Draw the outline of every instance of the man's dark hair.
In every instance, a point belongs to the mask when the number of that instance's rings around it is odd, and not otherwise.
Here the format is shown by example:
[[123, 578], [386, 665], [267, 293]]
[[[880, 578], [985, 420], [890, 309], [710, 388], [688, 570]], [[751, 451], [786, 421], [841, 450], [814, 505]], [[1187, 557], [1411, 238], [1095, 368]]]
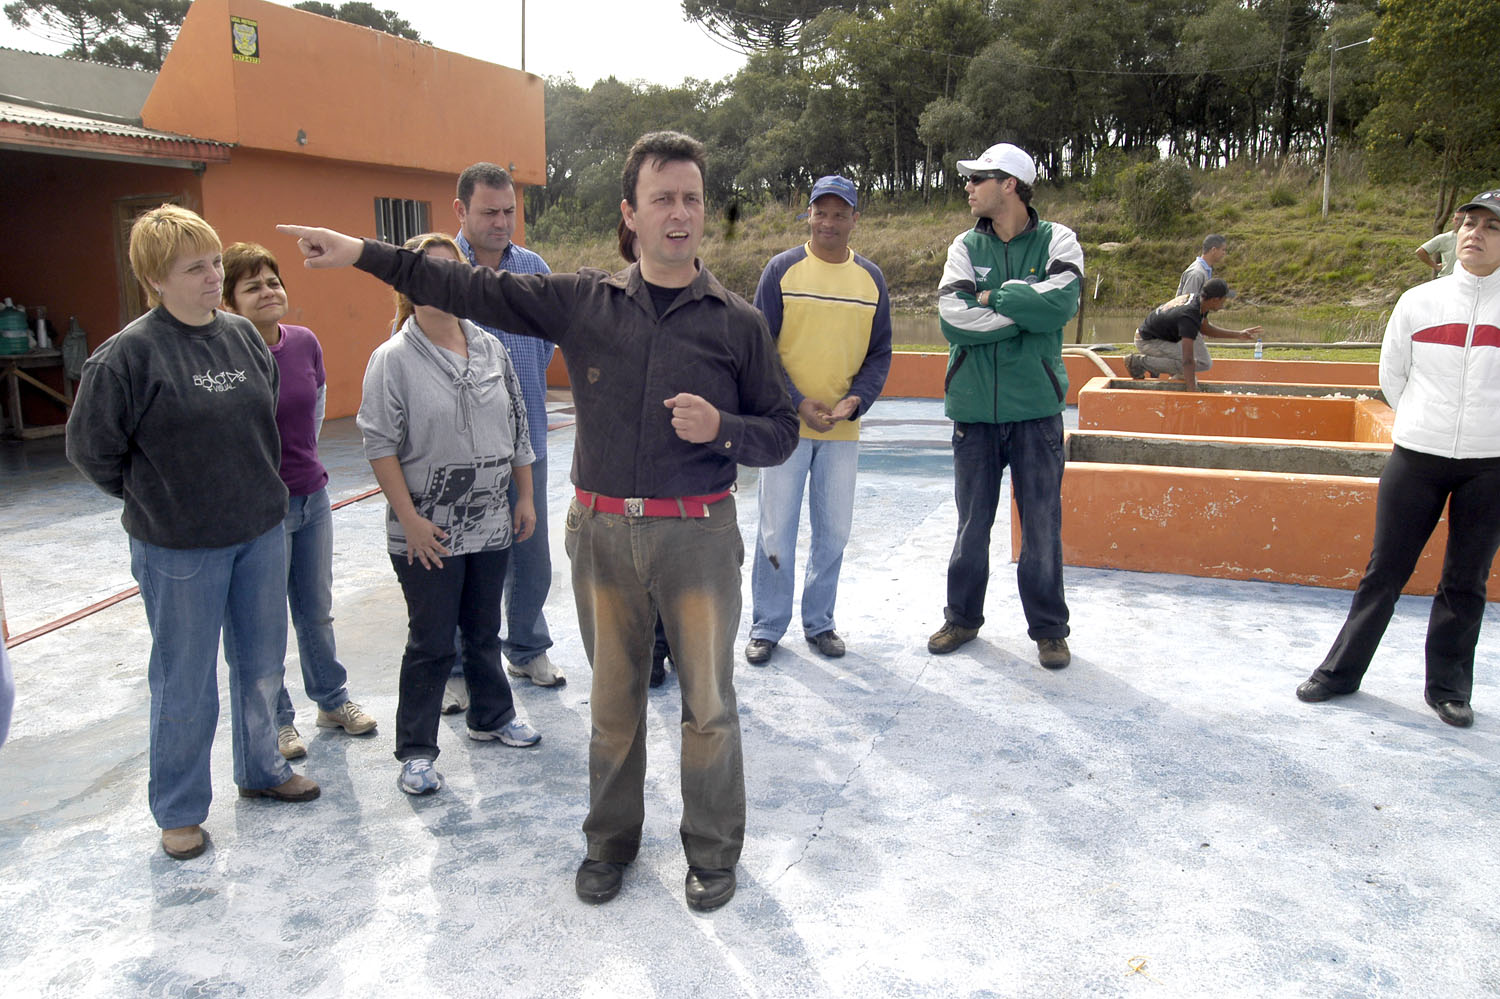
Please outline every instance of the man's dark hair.
[[673, 131], [657, 131], [644, 134], [636, 141], [629, 151], [622, 174], [622, 192], [624, 200], [634, 209], [636, 205], [636, 189], [642, 164], [648, 159], [658, 168], [671, 162], [693, 162], [698, 168], [702, 179], [706, 182], [706, 151], [702, 143], [688, 135]]
[[1226, 282], [1221, 279], [1214, 278], [1207, 281], [1202, 287], [1199, 293], [1200, 301], [1212, 299], [1219, 299], [1227, 297], [1229, 289]]
[[507, 170], [489, 162], [480, 162], [467, 167], [458, 177], [456, 196], [467, 211], [476, 185], [499, 189], [513, 187], [513, 179]]
[[1202, 252], [1206, 253], [1214, 249], [1227, 246], [1227, 241], [1224, 236], [1216, 234], [1209, 234], [1204, 238], [1202, 246]]

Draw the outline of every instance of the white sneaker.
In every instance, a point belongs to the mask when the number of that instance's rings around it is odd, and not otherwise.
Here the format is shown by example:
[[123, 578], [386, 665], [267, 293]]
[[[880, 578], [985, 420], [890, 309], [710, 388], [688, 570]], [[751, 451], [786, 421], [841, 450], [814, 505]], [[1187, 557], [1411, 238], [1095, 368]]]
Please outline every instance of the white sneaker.
[[289, 724], [278, 727], [277, 738], [278, 749], [283, 758], [290, 760], [307, 756], [307, 748], [305, 743], [294, 725]]
[[509, 723], [495, 730], [484, 730], [468, 729], [468, 734], [471, 739], [477, 741], [498, 741], [507, 746], [518, 748], [527, 748], [537, 745], [542, 737], [526, 721], [514, 717]]
[[551, 663], [546, 653], [542, 653], [526, 663], [519, 664], [511, 663], [507, 665], [507, 671], [511, 676], [529, 679], [535, 686], [550, 687], [558, 687], [566, 685], [566, 678]]
[[398, 785], [404, 792], [414, 795], [428, 794], [440, 790], [443, 785], [442, 775], [434, 768], [432, 759], [418, 758], [405, 761], [398, 779]]
[[466, 681], [463, 676], [449, 676], [446, 682], [443, 700], [442, 714], [451, 715], [465, 712], [469, 705], [469, 695]]

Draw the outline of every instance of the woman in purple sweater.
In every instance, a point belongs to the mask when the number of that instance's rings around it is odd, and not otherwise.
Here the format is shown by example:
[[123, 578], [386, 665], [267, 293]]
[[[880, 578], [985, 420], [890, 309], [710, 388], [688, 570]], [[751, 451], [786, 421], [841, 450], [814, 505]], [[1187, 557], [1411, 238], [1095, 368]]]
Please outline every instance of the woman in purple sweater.
[[[378, 722], [349, 698], [346, 669], [337, 658], [332, 623], [332, 522], [326, 470], [318, 458], [317, 441], [324, 415], [326, 387], [321, 348], [311, 329], [280, 322], [288, 313], [288, 300], [274, 255], [258, 244], [239, 242], [224, 249], [223, 301], [225, 308], [250, 320], [266, 343], [281, 373], [276, 419], [281, 441], [280, 476], [290, 495], [284, 526], [287, 552], [287, 595], [298, 646], [305, 694], [318, 705], [316, 724], [322, 728], [340, 728], [352, 736], [374, 732]], [[307, 755], [307, 747], [294, 725], [294, 709], [283, 677], [277, 705], [278, 749], [287, 760]]]

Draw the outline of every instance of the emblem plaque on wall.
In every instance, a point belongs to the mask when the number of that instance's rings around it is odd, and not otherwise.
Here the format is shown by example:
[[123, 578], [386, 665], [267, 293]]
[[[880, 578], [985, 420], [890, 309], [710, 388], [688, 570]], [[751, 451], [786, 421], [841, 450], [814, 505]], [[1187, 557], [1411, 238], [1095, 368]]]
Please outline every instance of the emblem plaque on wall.
[[233, 57], [235, 61], [259, 63], [259, 45], [258, 22], [240, 17], [230, 16]]

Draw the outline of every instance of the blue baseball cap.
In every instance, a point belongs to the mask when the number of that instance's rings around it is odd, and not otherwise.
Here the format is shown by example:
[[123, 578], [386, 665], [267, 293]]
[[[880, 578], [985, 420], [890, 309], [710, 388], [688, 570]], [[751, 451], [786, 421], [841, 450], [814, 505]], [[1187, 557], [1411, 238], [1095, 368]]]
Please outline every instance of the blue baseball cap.
[[823, 195], [830, 194], [836, 195], [845, 201], [853, 208], [857, 209], [857, 190], [854, 182], [844, 177], [836, 175], [830, 175], [819, 178], [813, 186], [809, 200], [810, 205]]

